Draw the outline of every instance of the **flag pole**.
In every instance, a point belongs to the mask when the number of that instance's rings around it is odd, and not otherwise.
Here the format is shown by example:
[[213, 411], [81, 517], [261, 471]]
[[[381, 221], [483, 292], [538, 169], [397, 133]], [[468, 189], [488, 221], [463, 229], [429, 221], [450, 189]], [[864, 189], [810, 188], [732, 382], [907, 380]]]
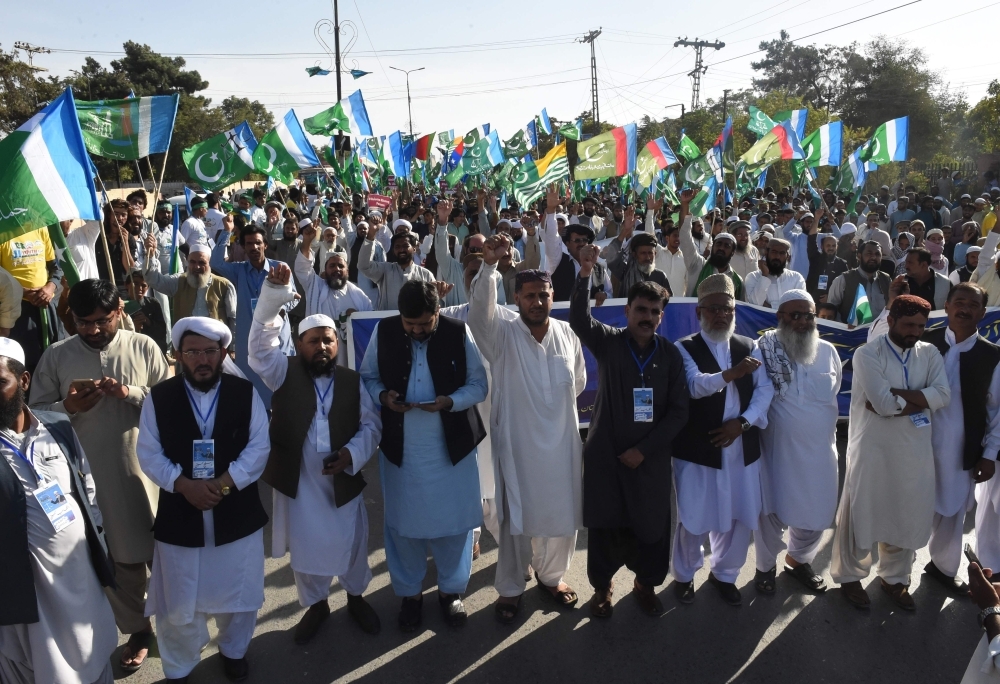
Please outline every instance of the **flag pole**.
[[[106, 263], [109, 279], [113, 286], [117, 286], [113, 271], [111, 257], [105, 230], [105, 221], [108, 219], [106, 214], [104, 220], [100, 221], [100, 234], [105, 254]], [[97, 176], [98, 180], [101, 184], [105, 201], [105, 205], [108, 209], [108, 214], [109, 212], [113, 217], [115, 212], [111, 211], [110, 202], [107, 195], [106, 186], [98, 172]], [[117, 225], [117, 216], [115, 219]]]
[[152, 189], [154, 196], [153, 200], [154, 204], [160, 200], [155, 196], [156, 182], [156, 175], [149, 156], [146, 157], [148, 167], [150, 172], [150, 176], [153, 187]]
[[159, 183], [154, 185], [154, 201], [159, 201], [160, 190], [161, 190], [165, 173], [165, 170], [167, 159], [169, 152], [169, 147], [164, 154], [164, 158], [160, 176]]

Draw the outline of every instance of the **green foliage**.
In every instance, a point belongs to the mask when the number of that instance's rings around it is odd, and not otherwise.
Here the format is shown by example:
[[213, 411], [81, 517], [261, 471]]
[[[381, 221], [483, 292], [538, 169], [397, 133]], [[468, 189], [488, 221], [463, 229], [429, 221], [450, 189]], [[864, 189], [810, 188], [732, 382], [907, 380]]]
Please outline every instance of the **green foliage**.
[[19, 51], [5, 52], [0, 45], [0, 134], [6, 134], [14, 130], [30, 118], [37, 110], [39, 105], [49, 101], [58, 95], [62, 87], [57, 80], [40, 78], [37, 72], [19, 58]]
[[970, 155], [983, 152], [1000, 152], [1000, 81], [994, 79], [988, 87], [988, 94], [968, 112], [966, 121], [967, 125], [961, 140], [962, 147]]

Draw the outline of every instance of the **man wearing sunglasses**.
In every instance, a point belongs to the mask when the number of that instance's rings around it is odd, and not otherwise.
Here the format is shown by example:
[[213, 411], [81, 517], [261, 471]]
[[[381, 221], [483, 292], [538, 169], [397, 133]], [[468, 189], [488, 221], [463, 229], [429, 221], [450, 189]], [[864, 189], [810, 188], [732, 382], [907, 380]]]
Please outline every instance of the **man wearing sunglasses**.
[[[758, 338], [766, 373], [774, 388], [774, 396], [769, 407], [766, 426], [761, 432], [761, 478], [762, 507], [758, 529], [754, 535], [757, 569], [754, 586], [760, 593], [775, 593], [776, 556], [787, 549], [783, 558], [784, 570], [812, 592], [825, 592], [827, 583], [810, 567], [820, 548], [824, 530], [832, 526], [836, 511], [838, 490], [838, 464], [836, 447], [837, 399], [842, 377], [840, 360], [834, 345], [820, 339], [815, 320], [815, 303], [808, 291], [798, 289], [785, 292], [777, 304], [778, 327]], [[789, 539], [787, 547], [782, 537], [787, 527]]]

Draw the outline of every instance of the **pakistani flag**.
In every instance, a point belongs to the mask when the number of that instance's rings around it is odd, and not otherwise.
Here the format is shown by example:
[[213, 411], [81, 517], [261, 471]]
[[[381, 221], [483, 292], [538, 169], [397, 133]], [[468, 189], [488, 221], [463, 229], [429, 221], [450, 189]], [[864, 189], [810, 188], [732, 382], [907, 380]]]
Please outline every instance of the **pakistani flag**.
[[851, 193], [864, 185], [867, 175], [863, 156], [867, 147], [867, 143], [855, 150], [840, 167], [837, 172], [830, 180], [829, 187], [839, 193]]
[[717, 202], [718, 188], [718, 183], [714, 175], [710, 175], [706, 179], [704, 183], [699, 191], [692, 200], [689, 206], [689, 210], [692, 215], [696, 217], [702, 216], [714, 210]]
[[740, 159], [746, 165], [747, 171], [756, 171], [770, 166], [778, 160], [803, 160], [804, 154], [797, 135], [789, 121], [785, 121], [776, 126], [749, 149]]
[[74, 104], [72, 91], [68, 89], [0, 142], [0, 243], [28, 232], [75, 218], [98, 220], [100, 213], [90, 163]]
[[493, 130], [489, 135], [472, 146], [466, 148], [462, 163], [465, 173], [472, 174], [486, 173], [505, 161], [505, 157], [501, 147], [497, 132]]
[[582, 120], [577, 120], [577, 122], [565, 124], [558, 129], [557, 133], [563, 137], [570, 140], [579, 141], [582, 136]]
[[863, 157], [864, 161], [881, 165], [893, 162], [906, 161], [908, 145], [908, 116], [892, 120], [881, 125], [876, 130], [869, 143]]
[[182, 156], [190, 177], [207, 190], [213, 191], [244, 179], [254, 168], [253, 154], [259, 147], [246, 121], [231, 129], [184, 150]]
[[701, 152], [697, 145], [682, 131], [681, 137], [678, 144], [678, 154], [687, 161], [689, 161], [701, 156]]
[[148, 156], [153, 153], [165, 153], [170, 145], [180, 94], [114, 100], [84, 101], [76, 102], [77, 114], [87, 149], [92, 155], [121, 160], [134, 160]]
[[467, 149], [488, 136], [490, 132], [490, 124], [483, 124], [485, 125], [478, 126], [467, 133], [463, 138], [464, 147]]
[[800, 109], [778, 112], [774, 118], [774, 123], [780, 123], [786, 121], [790, 122], [792, 128], [796, 133], [800, 141], [805, 137], [806, 124], [808, 109]]
[[314, 135], [330, 136], [336, 131], [349, 134], [355, 137], [369, 136], [373, 134], [361, 90], [358, 90], [332, 107], [312, 117], [305, 119], [303, 123], [305, 130]]
[[716, 170], [720, 166], [715, 156], [714, 148], [702, 155], [697, 156], [681, 169], [681, 183], [686, 187], [701, 187], [704, 182], [709, 176], [713, 177], [717, 177]]
[[257, 171], [270, 175], [287, 184], [296, 176], [299, 170], [319, 166], [320, 162], [306, 136], [292, 108], [280, 123], [262, 138], [253, 155], [253, 165]]
[[765, 135], [773, 129], [776, 123], [761, 110], [753, 106], [749, 106], [749, 120], [747, 129], [755, 134], [759, 138]]
[[574, 173], [576, 179], [581, 180], [624, 176], [635, 171], [637, 155], [637, 125], [632, 123], [578, 143], [577, 150], [579, 157]]
[[863, 285], [859, 284], [857, 289], [852, 307], [847, 322], [850, 325], [859, 326], [870, 322], [874, 319], [867, 295]]
[[537, 161], [527, 161], [516, 168], [513, 189], [515, 198], [521, 206], [526, 206], [542, 195], [549, 184], [562, 180], [569, 175], [569, 166], [565, 141], [552, 149], [541, 159]]
[[527, 137], [527, 133], [525, 129], [521, 129], [513, 136], [504, 142], [504, 148], [507, 157], [522, 157], [530, 152], [531, 147]]
[[830, 166], [840, 166], [842, 153], [842, 134], [843, 124], [839, 120], [822, 126], [801, 141], [804, 154], [803, 162], [807, 167]]

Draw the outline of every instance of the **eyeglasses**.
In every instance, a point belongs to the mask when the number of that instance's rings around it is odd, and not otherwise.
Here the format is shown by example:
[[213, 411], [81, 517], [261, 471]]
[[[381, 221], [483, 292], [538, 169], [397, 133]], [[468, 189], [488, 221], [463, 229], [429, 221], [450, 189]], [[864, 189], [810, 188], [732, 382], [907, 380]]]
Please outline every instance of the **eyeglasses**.
[[99, 328], [109, 327], [115, 320], [114, 314], [95, 320], [87, 320], [74, 317], [74, 322], [77, 329], [88, 329], [92, 327]]
[[792, 321], [798, 321], [804, 318], [807, 321], [812, 322], [816, 317], [816, 313], [806, 312], [793, 312], [786, 314]]
[[715, 306], [704, 306], [698, 307], [714, 316], [721, 315], [731, 315], [736, 311], [734, 306], [717, 305]]
[[190, 350], [181, 352], [185, 358], [191, 361], [195, 361], [204, 358], [208, 360], [215, 360], [221, 353], [222, 349], [214, 348], [216, 349], [198, 350]]

